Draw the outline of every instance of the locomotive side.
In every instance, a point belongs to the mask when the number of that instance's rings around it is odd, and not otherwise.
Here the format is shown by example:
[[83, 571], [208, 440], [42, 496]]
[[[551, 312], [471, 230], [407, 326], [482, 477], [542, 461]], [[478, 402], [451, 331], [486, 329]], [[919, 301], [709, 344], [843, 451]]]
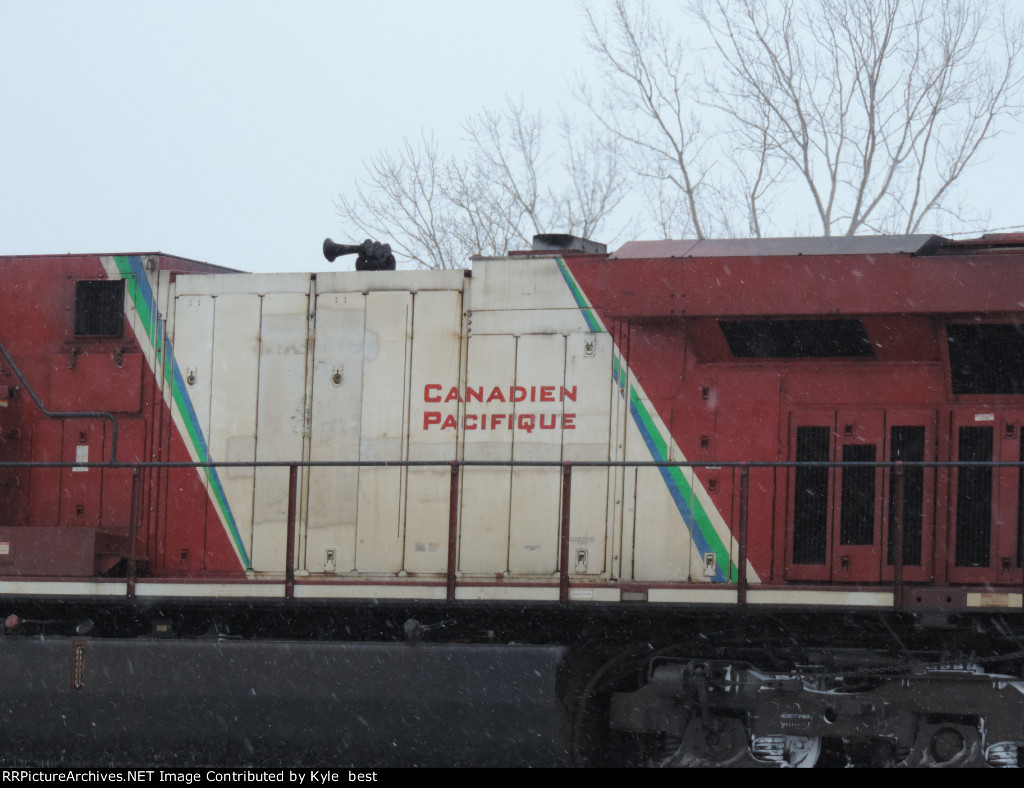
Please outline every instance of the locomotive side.
[[[385, 603], [413, 610], [404, 635], [443, 641], [446, 623], [462, 616], [493, 637], [495, 627], [566, 652], [575, 679], [558, 691], [573, 709], [574, 753], [585, 761], [610, 742], [645, 760], [686, 765], [741, 763], [812, 766], [830, 747], [892, 763], [1015, 763], [1024, 740], [1022, 595], [1024, 578], [1024, 252], [1016, 235], [953, 243], [933, 236], [637, 243], [612, 254], [566, 250], [475, 260], [471, 271], [252, 275], [156, 255], [0, 259], [7, 308], [0, 319], [5, 389], [0, 590], [13, 610], [48, 611], [72, 601], [95, 616], [113, 606], [142, 628], [170, 616], [182, 635], [190, 618], [223, 619], [233, 604], [311, 622], [268, 637], [340, 639], [335, 615]], [[878, 722], [895, 703], [914, 710]]]

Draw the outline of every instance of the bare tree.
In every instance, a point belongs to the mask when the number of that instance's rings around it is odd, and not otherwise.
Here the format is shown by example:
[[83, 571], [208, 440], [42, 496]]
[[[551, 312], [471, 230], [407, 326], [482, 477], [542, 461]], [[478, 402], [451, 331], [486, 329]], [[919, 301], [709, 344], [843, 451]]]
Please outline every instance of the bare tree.
[[398, 152], [382, 151], [365, 161], [366, 177], [355, 185], [354, 197], [339, 196], [335, 209], [350, 230], [388, 240], [396, 252], [423, 268], [455, 268], [464, 266], [472, 255], [498, 255], [512, 248], [528, 248], [534, 234], [555, 231], [585, 235], [597, 232], [625, 195], [626, 183], [620, 172], [617, 142], [598, 139], [594, 134], [580, 138], [566, 122], [562, 125], [557, 153], [546, 145], [547, 126], [540, 114], [528, 112], [522, 104], [507, 103], [501, 111], [486, 111], [464, 122], [469, 152], [463, 157], [444, 155], [433, 137], [424, 134], [416, 144], [406, 139]]
[[713, 148], [714, 135], [708, 134], [701, 104], [693, 99], [701, 82], [682, 38], [643, 2], [628, 5], [626, 0], [615, 0], [609, 12], [610, 21], [603, 21], [589, 6], [584, 8], [587, 26], [586, 41], [601, 67], [603, 91], [596, 95], [586, 82], [577, 86], [577, 96], [591, 109], [596, 120], [630, 152], [630, 164], [641, 180], [659, 230], [668, 235], [691, 235], [701, 238], [714, 231], [713, 203], [717, 188], [711, 177], [716, 158]]
[[605, 101], [599, 104], [586, 90], [579, 95], [630, 150], [647, 185], [657, 223], [678, 235], [732, 234], [741, 227], [755, 237], [794, 222], [773, 214], [772, 206], [804, 200], [798, 216], [811, 217], [821, 235], [914, 232], [943, 218], [967, 219], [953, 201], [955, 184], [999, 130], [999, 120], [1019, 114], [1024, 38], [1020, 20], [987, 0], [694, 0], [689, 7], [712, 46], [704, 50], [690, 48], [647, 6], [618, 0], [608, 8], [609, 27], [588, 7], [588, 41], [609, 81]]

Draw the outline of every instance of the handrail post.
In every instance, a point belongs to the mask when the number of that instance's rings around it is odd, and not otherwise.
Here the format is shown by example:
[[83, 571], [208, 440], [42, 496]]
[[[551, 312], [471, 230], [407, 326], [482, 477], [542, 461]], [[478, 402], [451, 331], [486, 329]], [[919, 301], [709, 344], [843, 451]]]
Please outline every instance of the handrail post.
[[285, 582], [285, 599], [294, 599], [295, 577], [295, 571], [294, 567], [297, 506], [298, 466], [297, 462], [290, 462], [289, 467], [289, 477], [288, 500], [286, 559]]
[[893, 582], [894, 608], [901, 611], [903, 607], [903, 550], [904, 488], [904, 469], [901, 462], [897, 462], [894, 468], [895, 484], [894, 496], [896, 504], [893, 508], [894, 513], [893, 520], [889, 527], [893, 530], [894, 542], [893, 568], [894, 572]]
[[567, 604], [569, 597], [569, 532], [570, 512], [571, 478], [572, 467], [570, 462], [564, 462], [562, 472], [562, 497], [560, 543], [559, 578], [559, 601]]
[[742, 606], [746, 604], [748, 579], [747, 574], [748, 511], [749, 468], [744, 464], [740, 469], [739, 496], [739, 530], [737, 603]]
[[129, 516], [128, 551], [126, 574], [126, 593], [129, 598], [134, 598], [137, 572], [137, 549], [136, 545], [140, 515], [139, 508], [141, 496], [141, 475], [140, 470], [137, 466], [133, 468], [132, 477], [131, 499]]
[[452, 460], [450, 464], [450, 492], [447, 567], [447, 577], [446, 600], [451, 601], [455, 600], [456, 589], [458, 505], [459, 479], [459, 464], [457, 460]]

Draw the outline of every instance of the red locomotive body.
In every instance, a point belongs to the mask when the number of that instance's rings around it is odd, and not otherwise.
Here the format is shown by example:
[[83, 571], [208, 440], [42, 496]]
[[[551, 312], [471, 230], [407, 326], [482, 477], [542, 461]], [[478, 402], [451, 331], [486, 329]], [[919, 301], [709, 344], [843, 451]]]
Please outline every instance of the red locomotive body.
[[[167, 748], [227, 734], [216, 722], [174, 727], [146, 701], [128, 723], [99, 725], [115, 697], [130, 690], [148, 701], [155, 675], [178, 700], [238, 680], [219, 700], [261, 730], [269, 711], [251, 706], [256, 686], [276, 704], [305, 704], [285, 727], [292, 735], [315, 708], [344, 725], [282, 674], [259, 669], [261, 652], [330, 686], [352, 708], [397, 639], [415, 641], [443, 684], [463, 681], [450, 664], [512, 659], [519, 693], [530, 675], [543, 676], [541, 694], [574, 714], [495, 710], [491, 698], [510, 699], [496, 672], [473, 711], [496, 721], [521, 720], [524, 741], [545, 738], [544, 760], [617, 758], [678, 765], [847, 763], [1016, 765], [1024, 731], [1024, 235], [995, 235], [958, 243], [934, 236], [634, 242], [611, 254], [565, 249], [474, 261], [473, 271], [251, 275], [163, 255], [0, 257], [0, 597], [7, 603], [10, 664], [38, 679], [70, 669], [51, 720], [16, 713], [40, 698], [15, 679], [0, 688], [11, 710], [2, 722], [27, 744], [14, 759], [59, 736], [56, 718], [73, 708], [91, 753], [132, 726]], [[180, 675], [161, 673], [175, 653], [191, 667]], [[410, 651], [395, 662], [413, 674], [425, 665]], [[110, 678], [127, 663], [138, 666], [138, 679]], [[342, 681], [332, 665], [343, 657], [354, 673]], [[563, 726], [572, 734], [571, 752], [558, 749]]]
[[[3, 348], [4, 410], [0, 412], [0, 457], [5, 464], [0, 578], [46, 578], [44, 585], [7, 587], [4, 592], [104, 594], [104, 588], [89, 583], [63, 588], [60, 584], [123, 574], [132, 549], [130, 534], [140, 508], [159, 509], [159, 488], [133, 484], [133, 469], [145, 460], [190, 461], [179, 437], [166, 429], [162, 396], [136, 337], [144, 317], [126, 306], [126, 283], [147, 282], [146, 277], [111, 279], [98, 255], [3, 257], [0, 268], [5, 304], [0, 321]], [[145, 522], [135, 535], [143, 550], [138, 560], [162, 562], [168, 544], [203, 555], [205, 535], [187, 532], [205, 506], [206, 493], [195, 472], [170, 477], [179, 514], [158, 538], [146, 532]], [[228, 269], [162, 255], [144, 257], [151, 274], [218, 273]], [[134, 256], [135, 263], [141, 269], [143, 257]]]
[[[954, 606], [1019, 606], [1023, 580], [1020, 470], [1024, 397], [1024, 281], [1017, 236], [996, 236], [956, 244], [931, 237], [844, 239], [631, 243], [607, 260], [569, 262], [594, 307], [627, 350], [630, 365], [687, 458], [693, 461], [763, 463], [773, 470], [753, 473], [748, 502], [748, 557], [765, 584], [787, 586], [804, 581], [871, 586], [893, 581], [893, 518], [904, 515], [902, 580], [916, 584], [897, 605], [934, 607], [939, 598], [955, 597]], [[932, 463], [903, 469], [903, 505], [897, 505], [897, 467], [781, 468], [775, 463], [809, 461], [825, 463]], [[1006, 465], [952, 469], [939, 464], [971, 461]], [[726, 474], [697, 468], [709, 485]]]

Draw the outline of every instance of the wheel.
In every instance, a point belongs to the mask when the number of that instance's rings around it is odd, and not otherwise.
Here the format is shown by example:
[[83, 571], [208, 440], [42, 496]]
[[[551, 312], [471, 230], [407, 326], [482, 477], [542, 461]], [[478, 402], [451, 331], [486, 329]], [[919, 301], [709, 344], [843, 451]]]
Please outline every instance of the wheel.
[[653, 652], [649, 643], [620, 652], [596, 669], [579, 693], [573, 718], [572, 743], [573, 762], [579, 767], [628, 767], [652, 765], [666, 756], [666, 749], [675, 749], [664, 735], [615, 728], [612, 723], [613, 696], [617, 693], [630, 693], [644, 686], [646, 678], [646, 667]]

